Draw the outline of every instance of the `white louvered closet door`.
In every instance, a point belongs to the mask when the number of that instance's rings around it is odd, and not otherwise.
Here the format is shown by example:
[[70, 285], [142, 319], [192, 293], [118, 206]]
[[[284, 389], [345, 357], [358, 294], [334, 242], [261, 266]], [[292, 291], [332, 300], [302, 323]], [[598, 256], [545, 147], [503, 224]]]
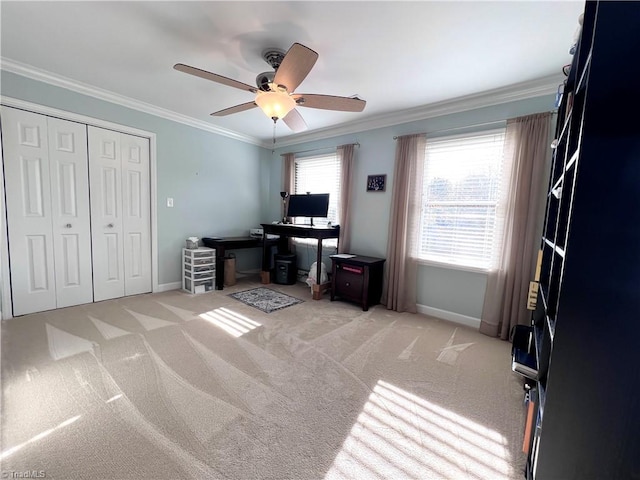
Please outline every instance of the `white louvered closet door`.
[[87, 176], [86, 126], [7, 107], [2, 107], [2, 126], [9, 247], [13, 310], [15, 316], [62, 307], [92, 302], [93, 297], [91, 263], [89, 201]]
[[147, 139], [100, 128], [89, 126], [89, 163], [91, 200], [94, 291], [94, 300], [98, 301], [151, 291], [150, 206], [149, 183], [149, 148]]

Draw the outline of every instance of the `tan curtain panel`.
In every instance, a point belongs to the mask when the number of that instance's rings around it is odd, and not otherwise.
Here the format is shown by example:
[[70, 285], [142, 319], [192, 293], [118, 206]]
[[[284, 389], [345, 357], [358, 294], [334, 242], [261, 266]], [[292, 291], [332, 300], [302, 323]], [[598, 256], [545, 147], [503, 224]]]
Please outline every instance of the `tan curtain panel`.
[[424, 134], [401, 136], [397, 139], [387, 253], [382, 299], [387, 308], [394, 311], [416, 313], [417, 251], [418, 231], [421, 209], [426, 138]]
[[355, 146], [354, 143], [337, 147], [337, 154], [341, 169], [340, 192], [340, 199], [338, 219], [340, 226], [339, 253], [350, 252], [351, 235], [350, 220], [350, 207], [352, 188], [353, 167]]
[[505, 150], [505, 161], [511, 160], [511, 170], [505, 190], [507, 200], [504, 221], [504, 234], [501, 244], [501, 255], [496, 269], [490, 272], [488, 276], [480, 329], [486, 335], [508, 339], [511, 328], [518, 324], [530, 324], [531, 313], [526, 307], [529, 283], [533, 278], [533, 258], [539, 247], [538, 227], [540, 216], [539, 208], [543, 189], [545, 166], [546, 159], [550, 153], [549, 140], [551, 113], [542, 113], [508, 120], [506, 129]]

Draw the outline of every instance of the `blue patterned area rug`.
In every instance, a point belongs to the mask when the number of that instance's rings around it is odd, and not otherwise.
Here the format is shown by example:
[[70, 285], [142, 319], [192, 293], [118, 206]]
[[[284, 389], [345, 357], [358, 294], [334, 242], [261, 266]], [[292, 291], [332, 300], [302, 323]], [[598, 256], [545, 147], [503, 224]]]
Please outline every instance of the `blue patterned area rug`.
[[304, 301], [299, 299], [265, 287], [260, 287], [244, 291], [229, 294], [229, 296], [241, 302], [267, 313], [283, 309], [296, 304], [302, 303]]

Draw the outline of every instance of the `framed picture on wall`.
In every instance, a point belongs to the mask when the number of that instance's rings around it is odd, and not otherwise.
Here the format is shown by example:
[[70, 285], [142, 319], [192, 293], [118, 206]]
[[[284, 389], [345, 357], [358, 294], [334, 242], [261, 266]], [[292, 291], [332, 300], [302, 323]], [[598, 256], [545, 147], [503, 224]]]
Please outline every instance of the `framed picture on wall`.
[[386, 188], [386, 174], [377, 174], [375, 175], [368, 175], [367, 180], [367, 192], [384, 192]]

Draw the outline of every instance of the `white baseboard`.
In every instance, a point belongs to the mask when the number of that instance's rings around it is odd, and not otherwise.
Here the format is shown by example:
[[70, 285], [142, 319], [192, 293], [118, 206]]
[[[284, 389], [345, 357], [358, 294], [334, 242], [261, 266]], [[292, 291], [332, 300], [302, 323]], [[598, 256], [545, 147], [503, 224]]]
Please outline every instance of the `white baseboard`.
[[420, 313], [442, 319], [463, 325], [474, 328], [479, 329], [481, 320], [478, 318], [467, 316], [456, 313], [418, 304], [417, 309], [418, 313]]
[[181, 282], [170, 282], [172, 283], [159, 284], [157, 289], [156, 292], [162, 292], [179, 289], [181, 288]]

